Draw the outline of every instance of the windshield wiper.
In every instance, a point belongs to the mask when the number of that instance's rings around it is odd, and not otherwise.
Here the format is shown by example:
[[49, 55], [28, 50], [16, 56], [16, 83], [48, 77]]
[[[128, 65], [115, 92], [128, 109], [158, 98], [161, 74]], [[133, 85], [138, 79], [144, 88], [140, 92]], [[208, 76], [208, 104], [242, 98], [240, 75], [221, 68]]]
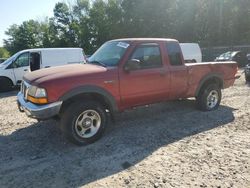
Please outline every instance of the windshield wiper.
[[89, 64], [95, 64], [100, 65], [104, 67], [107, 67], [105, 64], [98, 61], [90, 61]]

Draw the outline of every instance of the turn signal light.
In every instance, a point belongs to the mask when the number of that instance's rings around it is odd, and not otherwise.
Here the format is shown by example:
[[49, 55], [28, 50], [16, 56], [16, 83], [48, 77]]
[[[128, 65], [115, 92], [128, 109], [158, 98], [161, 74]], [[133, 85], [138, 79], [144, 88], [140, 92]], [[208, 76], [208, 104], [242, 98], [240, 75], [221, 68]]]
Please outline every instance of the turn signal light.
[[46, 98], [35, 98], [31, 96], [29, 96], [28, 95], [27, 100], [35, 104], [47, 104], [48, 103], [48, 99]]

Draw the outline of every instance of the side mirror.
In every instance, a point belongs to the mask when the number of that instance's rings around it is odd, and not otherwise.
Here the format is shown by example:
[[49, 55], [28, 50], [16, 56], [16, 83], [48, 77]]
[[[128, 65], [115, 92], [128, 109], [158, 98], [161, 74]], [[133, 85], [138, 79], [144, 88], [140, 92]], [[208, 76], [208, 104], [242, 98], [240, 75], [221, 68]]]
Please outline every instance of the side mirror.
[[124, 69], [126, 72], [129, 72], [133, 70], [137, 70], [140, 69], [141, 65], [141, 61], [137, 59], [132, 59], [130, 60], [125, 64]]

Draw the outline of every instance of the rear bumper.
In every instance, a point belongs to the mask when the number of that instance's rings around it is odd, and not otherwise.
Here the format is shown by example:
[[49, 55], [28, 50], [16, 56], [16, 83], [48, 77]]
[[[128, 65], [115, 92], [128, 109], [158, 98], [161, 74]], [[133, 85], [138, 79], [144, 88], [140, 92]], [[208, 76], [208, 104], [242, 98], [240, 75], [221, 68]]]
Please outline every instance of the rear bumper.
[[57, 102], [45, 105], [36, 105], [30, 102], [25, 101], [23, 95], [20, 91], [17, 96], [17, 104], [20, 111], [21, 112], [25, 112], [27, 116], [33, 118], [41, 120], [48, 119], [58, 115], [62, 105], [62, 101]]
[[239, 69], [235, 76], [235, 79], [238, 79], [244, 74], [245, 70], [244, 71], [240, 70]]

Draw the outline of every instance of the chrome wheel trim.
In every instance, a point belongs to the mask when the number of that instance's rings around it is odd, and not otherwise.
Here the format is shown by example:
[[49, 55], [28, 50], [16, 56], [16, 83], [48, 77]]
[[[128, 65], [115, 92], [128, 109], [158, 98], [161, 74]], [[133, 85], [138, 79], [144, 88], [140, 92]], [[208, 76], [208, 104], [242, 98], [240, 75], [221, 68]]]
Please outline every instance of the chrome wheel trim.
[[209, 94], [207, 98], [207, 106], [209, 109], [213, 109], [218, 103], [219, 99], [219, 95], [218, 91], [214, 90], [212, 90]]
[[75, 124], [74, 128], [78, 136], [85, 139], [93, 137], [98, 131], [100, 129], [101, 123], [101, 117], [97, 111], [93, 110], [87, 110], [85, 111], [79, 115], [75, 122]]

